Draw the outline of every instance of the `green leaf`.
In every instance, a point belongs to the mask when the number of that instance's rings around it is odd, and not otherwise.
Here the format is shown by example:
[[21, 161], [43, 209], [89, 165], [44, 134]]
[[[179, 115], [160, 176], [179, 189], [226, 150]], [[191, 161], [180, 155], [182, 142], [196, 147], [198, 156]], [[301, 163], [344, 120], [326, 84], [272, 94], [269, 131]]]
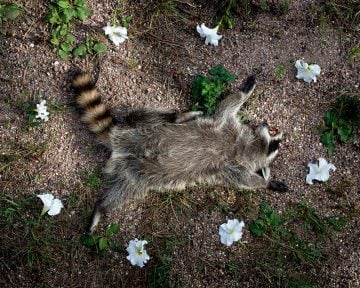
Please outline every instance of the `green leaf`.
[[272, 208], [269, 204], [265, 203], [261, 203], [259, 209], [260, 207], [259, 216], [261, 218], [269, 218], [272, 213], [274, 213]]
[[79, 6], [84, 6], [84, 5], [86, 2], [86, 0], [76, 0], [72, 3], [74, 3], [74, 5]]
[[98, 243], [99, 250], [101, 251], [105, 250], [108, 246], [108, 239], [104, 237], [100, 237]]
[[98, 237], [93, 235], [81, 235], [80, 239], [80, 243], [84, 246], [89, 247], [95, 246], [98, 241]]
[[60, 18], [57, 12], [58, 11], [52, 11], [52, 12], [47, 18], [48, 22], [51, 24], [60, 24], [61, 22]]
[[64, 36], [68, 33], [69, 29], [69, 26], [65, 24], [62, 25], [57, 28], [58, 32], [59, 30], [59, 34], [60, 36]]
[[82, 57], [86, 55], [87, 53], [87, 49], [85, 45], [86, 44], [81, 44], [76, 48], [74, 49], [73, 54], [74, 56], [78, 56]]
[[120, 229], [119, 230], [119, 225], [117, 224], [112, 224], [108, 226], [105, 231], [106, 235], [109, 236], [113, 235], [118, 233]]
[[19, 5], [15, 4], [8, 4], [5, 6], [0, 8], [1, 16], [6, 20], [13, 20], [21, 14], [22, 9]]
[[340, 140], [345, 143], [349, 143], [353, 141], [354, 139], [354, 135], [353, 130], [350, 124], [345, 121], [341, 119], [340, 120], [337, 129], [337, 134], [340, 136]]
[[65, 9], [69, 8], [70, 6], [70, 5], [69, 1], [65, 0], [60, 0], [56, 2], [59, 7]]
[[70, 43], [64, 42], [60, 44], [60, 48], [64, 51], [68, 53], [72, 51], [73, 49], [73, 47]]
[[75, 15], [73, 15], [81, 21], [84, 21], [87, 17], [91, 15], [91, 10], [87, 9], [89, 8], [83, 7], [76, 7], [75, 10]]
[[58, 54], [62, 60], [69, 60], [70, 56], [69, 52], [62, 50], [63, 49], [58, 49], [57, 54], [58, 52]]
[[60, 44], [59, 40], [56, 35], [53, 35], [50, 41], [53, 45], [58, 46]]
[[233, 29], [234, 27], [234, 22], [232, 17], [230, 13], [226, 13], [228, 14], [224, 15], [225, 24], [228, 29]]
[[209, 69], [209, 73], [210, 75], [218, 77], [221, 82], [226, 82], [224, 83], [232, 82], [236, 79], [236, 75], [234, 74], [229, 73], [222, 65], [219, 64], [210, 70]]
[[63, 15], [63, 19], [66, 23], [70, 22], [72, 18], [76, 15], [76, 10], [71, 7], [67, 9], [65, 9], [62, 11]]
[[124, 16], [122, 17], [121, 18], [121, 23], [123, 27], [128, 28], [129, 28], [130, 24], [132, 20], [132, 16]]
[[269, 220], [269, 225], [273, 228], [277, 228], [281, 223], [282, 225], [282, 223], [281, 219], [277, 213], [273, 212], [272, 212], [268, 218]]
[[199, 75], [197, 75], [193, 83], [192, 88], [192, 92], [191, 90], [194, 99], [196, 100], [200, 100], [202, 98], [201, 95], [202, 94], [201, 92], [203, 88], [204, 84], [205, 83], [207, 82], [207, 78], [203, 76]]
[[65, 42], [70, 43], [68, 44], [72, 44], [75, 40], [75, 36], [69, 33], [70, 34], [66, 34], [65, 38]]
[[92, 38], [93, 37], [87, 36], [85, 42], [85, 44], [90, 51], [91, 49], [91, 48], [94, 44], [94, 42]]
[[264, 235], [266, 231], [266, 228], [262, 220], [257, 220], [249, 223], [249, 229], [251, 233], [255, 235], [260, 237]]
[[334, 152], [335, 146], [334, 132], [332, 131], [328, 131], [323, 134], [321, 138], [321, 143], [325, 146], [328, 151], [329, 154], [332, 154]]
[[323, 119], [324, 119], [324, 121], [326, 125], [327, 126], [331, 128], [337, 120], [337, 118], [335, 112], [331, 110], [327, 111], [326, 112]]
[[103, 53], [107, 51], [107, 47], [106, 45], [101, 43], [98, 43], [94, 45], [93, 48], [94, 51], [99, 54], [99, 53]]

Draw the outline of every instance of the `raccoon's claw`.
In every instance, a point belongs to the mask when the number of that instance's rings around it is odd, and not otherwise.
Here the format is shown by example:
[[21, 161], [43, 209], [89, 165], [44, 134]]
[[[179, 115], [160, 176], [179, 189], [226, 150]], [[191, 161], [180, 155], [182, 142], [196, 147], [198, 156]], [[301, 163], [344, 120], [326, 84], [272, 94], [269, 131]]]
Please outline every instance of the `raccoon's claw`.
[[287, 192], [288, 190], [288, 189], [287, 185], [282, 182], [274, 180], [272, 180], [268, 182], [268, 186], [267, 188], [274, 191], [281, 192]]

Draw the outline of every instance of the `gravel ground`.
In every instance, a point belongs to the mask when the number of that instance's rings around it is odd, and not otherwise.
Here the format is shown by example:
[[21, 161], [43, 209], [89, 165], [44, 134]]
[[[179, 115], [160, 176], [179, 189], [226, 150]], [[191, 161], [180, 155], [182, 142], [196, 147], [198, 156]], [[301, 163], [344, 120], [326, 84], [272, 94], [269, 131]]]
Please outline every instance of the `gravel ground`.
[[[2, 156], [12, 151], [20, 155], [30, 145], [44, 146], [42, 150], [25, 156], [11, 165], [0, 177], [3, 192], [18, 198], [34, 195], [40, 191], [48, 191], [65, 200], [75, 192], [84, 188], [84, 173], [104, 166], [109, 153], [95, 142], [93, 137], [79, 120], [78, 112], [73, 105], [73, 95], [69, 87], [72, 72], [77, 69], [94, 72], [98, 77], [97, 86], [105, 101], [119, 114], [126, 107], [164, 107], [177, 110], [188, 110], [191, 104], [190, 93], [192, 81], [197, 74], [204, 74], [218, 63], [239, 77], [231, 89], [237, 89], [248, 75], [257, 74], [258, 84], [253, 98], [245, 108], [245, 115], [254, 122], [266, 121], [284, 133], [285, 137], [281, 147], [281, 152], [272, 169], [272, 178], [286, 182], [290, 189], [288, 193], [280, 194], [262, 190], [253, 193], [253, 197], [270, 203], [276, 211], [283, 211], [289, 203], [296, 203], [305, 199], [322, 215], [333, 215], [338, 212], [337, 201], [327, 190], [349, 180], [355, 185], [344, 192], [346, 200], [359, 213], [360, 159], [359, 147], [352, 145], [338, 145], [334, 154], [329, 156], [319, 140], [319, 136], [315, 131], [330, 103], [343, 92], [360, 92], [360, 63], [346, 60], [347, 51], [359, 40], [359, 33], [344, 33], [329, 25], [320, 24], [318, 15], [308, 11], [319, 2], [293, 0], [286, 15], [278, 16], [272, 13], [258, 12], [249, 22], [236, 17], [234, 29], [219, 31], [223, 36], [218, 47], [206, 46], [193, 28], [200, 23], [212, 24], [213, 8], [195, 1], [188, 1], [183, 4], [187, 18], [181, 22], [176, 18], [162, 18], [163, 25], [151, 27], [145, 14], [146, 1], [133, 1], [124, 7], [124, 13], [133, 16], [134, 23], [129, 30], [130, 39], [118, 47], [108, 44], [109, 50], [99, 63], [92, 57], [62, 61], [57, 58], [49, 44], [49, 27], [41, 21], [46, 14], [46, 1], [29, 1], [25, 15], [12, 23], [7, 23], [0, 29], [0, 95], [0, 130]], [[251, 266], [252, 252], [243, 247], [257, 241], [245, 230], [243, 245], [224, 247], [219, 242], [217, 233], [219, 225], [229, 219], [248, 215], [245, 206], [249, 204], [233, 191], [218, 187], [214, 190], [200, 188], [190, 191], [180, 200], [179, 209], [167, 206], [162, 211], [163, 195], [151, 195], [108, 216], [106, 223], [120, 222], [121, 230], [118, 241], [124, 247], [130, 239], [152, 235], [165, 236], [176, 232], [177, 239], [186, 239], [186, 244], [179, 245], [168, 257], [171, 264], [171, 281], [180, 280], [189, 287], [274, 287], [264, 277], [256, 276], [256, 272]], [[150, 261], [147, 269], [141, 270], [130, 266], [125, 258], [115, 254], [101, 260], [91, 258], [82, 250], [83, 259], [72, 254], [67, 258], [58, 251], [59, 263], [44, 272], [37, 267], [29, 269], [25, 266], [3, 271], [0, 282], [9, 287], [32, 287], [46, 282], [49, 287], [144, 287], [155, 264]], [[359, 218], [355, 217], [344, 230], [331, 241], [331, 250], [337, 255], [334, 261], [326, 264], [318, 278], [320, 287], [360, 287], [360, 241]], [[40, 127], [27, 129], [25, 105], [33, 98], [46, 100], [62, 109], [50, 109], [50, 120]], [[305, 185], [307, 163], [313, 161], [322, 156], [337, 167], [326, 184]], [[75, 232], [65, 228], [62, 235], [79, 235], [84, 224], [76, 222], [84, 220], [100, 191], [85, 191], [86, 211], [66, 209], [61, 221], [73, 225]], [[110, 21], [115, 1], [88, 1], [94, 13], [84, 24], [98, 31]], [[298, 58], [319, 64], [322, 70], [317, 82], [309, 84], [295, 78], [296, 71], [293, 65]], [[239, 208], [226, 214], [206, 207], [215, 202], [216, 198], [230, 206], [240, 204]], [[235, 260], [242, 262], [240, 276], [234, 278], [224, 265]], [[282, 80], [275, 80], [275, 68], [286, 63], [291, 63]], [[149, 251], [157, 252], [156, 242]], [[146, 34], [144, 27], [150, 27]]]

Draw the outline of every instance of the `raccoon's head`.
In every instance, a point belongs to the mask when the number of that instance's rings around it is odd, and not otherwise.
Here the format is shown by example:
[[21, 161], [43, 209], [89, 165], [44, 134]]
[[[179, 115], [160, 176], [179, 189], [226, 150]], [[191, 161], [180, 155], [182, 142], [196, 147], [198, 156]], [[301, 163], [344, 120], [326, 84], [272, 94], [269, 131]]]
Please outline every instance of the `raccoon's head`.
[[274, 161], [277, 156], [279, 152], [279, 145], [281, 141], [283, 135], [282, 133], [278, 133], [273, 136], [269, 134], [269, 125], [265, 123], [259, 126], [256, 130], [261, 142], [263, 151], [262, 150], [263, 156], [263, 160], [260, 169], [256, 172], [260, 175], [265, 179], [268, 180], [270, 176], [270, 164]]

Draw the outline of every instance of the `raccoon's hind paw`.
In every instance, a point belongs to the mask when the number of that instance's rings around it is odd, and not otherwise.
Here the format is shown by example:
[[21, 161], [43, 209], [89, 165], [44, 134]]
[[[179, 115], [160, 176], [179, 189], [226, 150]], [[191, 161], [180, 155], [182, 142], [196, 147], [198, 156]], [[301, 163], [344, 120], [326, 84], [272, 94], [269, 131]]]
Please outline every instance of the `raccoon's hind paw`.
[[256, 76], [255, 75], [249, 76], [245, 82], [245, 83], [241, 89], [241, 91], [245, 93], [249, 93], [252, 89], [253, 90], [256, 84]]
[[281, 192], [287, 192], [288, 190], [288, 186], [282, 182], [274, 180], [272, 180], [268, 182], [268, 184], [267, 188], [274, 191]]

